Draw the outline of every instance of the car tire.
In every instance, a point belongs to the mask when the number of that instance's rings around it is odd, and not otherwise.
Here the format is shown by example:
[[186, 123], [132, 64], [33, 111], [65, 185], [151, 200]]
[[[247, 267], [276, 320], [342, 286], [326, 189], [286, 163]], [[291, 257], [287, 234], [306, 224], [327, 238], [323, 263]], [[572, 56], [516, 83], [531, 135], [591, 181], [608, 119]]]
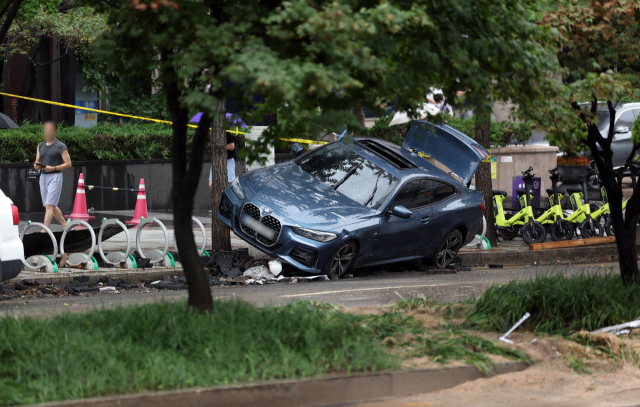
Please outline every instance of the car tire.
[[459, 250], [462, 246], [463, 242], [462, 233], [458, 230], [452, 230], [445, 238], [438, 247], [433, 257], [427, 260], [427, 264], [442, 269], [447, 267], [457, 255]]
[[344, 275], [350, 268], [356, 255], [356, 245], [354, 241], [350, 240], [345, 242], [337, 248], [326, 262], [322, 270], [322, 273], [331, 279], [338, 279]]

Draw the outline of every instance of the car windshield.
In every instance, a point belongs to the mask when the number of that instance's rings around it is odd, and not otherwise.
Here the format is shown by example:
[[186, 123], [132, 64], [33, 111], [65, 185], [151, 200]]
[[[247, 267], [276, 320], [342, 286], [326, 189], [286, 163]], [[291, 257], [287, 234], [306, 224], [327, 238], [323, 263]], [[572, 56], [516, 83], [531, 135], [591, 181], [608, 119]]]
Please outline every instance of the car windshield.
[[305, 171], [323, 183], [362, 205], [375, 209], [380, 207], [399, 182], [398, 178], [347, 148], [337, 143], [327, 146], [308, 153], [296, 160], [297, 165]]
[[607, 129], [610, 122], [610, 114], [608, 110], [604, 110], [598, 109], [596, 112], [596, 116], [598, 120], [597, 126], [600, 131], [603, 131]]

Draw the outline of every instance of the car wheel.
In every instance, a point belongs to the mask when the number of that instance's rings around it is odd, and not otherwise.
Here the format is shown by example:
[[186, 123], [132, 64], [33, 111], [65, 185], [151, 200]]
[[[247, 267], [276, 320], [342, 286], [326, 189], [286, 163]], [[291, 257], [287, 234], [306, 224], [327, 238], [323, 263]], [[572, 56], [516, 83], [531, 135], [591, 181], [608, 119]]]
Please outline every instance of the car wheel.
[[429, 264], [438, 268], [446, 268], [456, 256], [463, 243], [461, 231], [456, 230], [452, 230], [439, 245], [435, 255], [428, 262]]
[[345, 274], [351, 265], [355, 257], [356, 251], [356, 247], [354, 241], [347, 241], [337, 248], [325, 264], [323, 268], [322, 273], [332, 279], [338, 279]]

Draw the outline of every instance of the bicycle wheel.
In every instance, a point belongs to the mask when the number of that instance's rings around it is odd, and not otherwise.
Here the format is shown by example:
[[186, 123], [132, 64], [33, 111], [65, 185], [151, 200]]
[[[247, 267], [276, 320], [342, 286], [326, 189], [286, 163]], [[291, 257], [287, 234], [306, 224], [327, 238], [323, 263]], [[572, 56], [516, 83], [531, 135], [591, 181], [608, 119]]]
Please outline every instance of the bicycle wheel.
[[542, 243], [546, 238], [546, 231], [544, 227], [538, 222], [533, 222], [533, 228], [529, 222], [522, 229], [522, 236], [525, 243], [529, 244]]
[[602, 237], [604, 234], [604, 229], [600, 223], [592, 219], [585, 219], [580, 226], [580, 231], [583, 239], [593, 238], [598, 237]]
[[550, 234], [553, 241], [561, 241], [572, 240], [574, 232], [574, 228], [572, 224], [565, 220], [561, 220], [559, 225], [555, 223], [551, 226], [551, 230]]
[[509, 228], [504, 228], [498, 229], [498, 235], [504, 240], [512, 240], [518, 236], [519, 228], [518, 226], [513, 226]]
[[606, 221], [604, 225], [604, 229], [607, 236], [615, 236], [612, 223], [612, 219], [609, 217]]

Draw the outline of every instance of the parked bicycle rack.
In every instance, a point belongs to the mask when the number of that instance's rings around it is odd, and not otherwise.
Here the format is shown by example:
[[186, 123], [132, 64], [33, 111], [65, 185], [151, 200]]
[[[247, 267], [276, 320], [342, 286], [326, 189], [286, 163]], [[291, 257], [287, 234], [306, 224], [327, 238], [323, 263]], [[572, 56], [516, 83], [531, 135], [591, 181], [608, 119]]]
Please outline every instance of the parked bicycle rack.
[[46, 255], [34, 255], [25, 260], [24, 256], [21, 258], [22, 262], [27, 269], [34, 270], [38, 270], [44, 267], [46, 272], [51, 273], [58, 273], [58, 266], [56, 262], [58, 251], [57, 242], [52, 232], [48, 227], [41, 223], [32, 223], [30, 220], [20, 233], [20, 239], [23, 240], [25, 234], [28, 229], [32, 227], [40, 227], [46, 231], [51, 239], [53, 244], [53, 253], [51, 257]]
[[[145, 259], [149, 259], [151, 264], [159, 263], [166, 267], [175, 267], [175, 261], [172, 255], [168, 252], [169, 238], [167, 231], [163, 223], [156, 218], [146, 218], [141, 217], [141, 219], [136, 236], [136, 249], [141, 258]], [[165, 238], [165, 243], [164, 250], [151, 250], [144, 254], [141, 248], [140, 241], [141, 232], [144, 226], [149, 223], [157, 223], [161, 228]]]
[[[204, 226], [200, 220], [195, 217], [192, 217], [192, 221], [196, 223], [199, 227], [200, 228], [202, 233], [203, 239], [202, 247], [199, 250], [199, 255], [202, 256], [204, 255], [208, 257], [210, 256], [208, 252], [206, 251], [207, 241], [207, 237], [206, 230]], [[173, 238], [173, 239], [175, 250], [178, 254], [178, 248], [176, 242], [175, 231], [174, 229]]]
[[490, 250], [491, 246], [487, 238], [485, 237], [487, 228], [486, 218], [483, 215], [483, 227], [481, 235], [476, 235], [470, 243], [465, 246], [467, 247], [474, 248], [478, 248], [484, 250]]
[[[108, 219], [104, 218], [99, 232], [97, 241], [99, 254], [105, 263], [127, 269], [137, 269], [137, 264], [132, 254], [130, 254], [131, 248], [131, 238], [127, 227], [120, 221], [116, 219]], [[118, 226], [124, 230], [127, 242], [127, 246], [125, 252], [111, 252], [105, 255], [102, 246], [102, 238], [104, 230], [111, 226]]]
[[64, 254], [64, 241], [68, 232], [77, 226], [85, 226], [90, 232], [92, 240], [91, 249], [89, 253], [73, 253], [69, 255], [66, 263], [67, 267], [98, 271], [98, 264], [96, 260], [93, 256], [96, 244], [96, 237], [92, 227], [85, 221], [78, 219], [68, 222], [61, 237], [60, 246], [60, 252]]

